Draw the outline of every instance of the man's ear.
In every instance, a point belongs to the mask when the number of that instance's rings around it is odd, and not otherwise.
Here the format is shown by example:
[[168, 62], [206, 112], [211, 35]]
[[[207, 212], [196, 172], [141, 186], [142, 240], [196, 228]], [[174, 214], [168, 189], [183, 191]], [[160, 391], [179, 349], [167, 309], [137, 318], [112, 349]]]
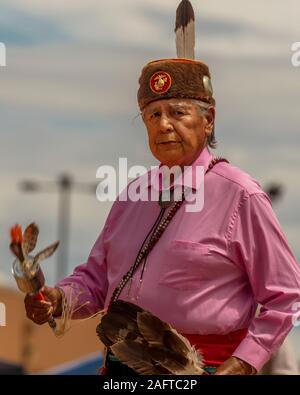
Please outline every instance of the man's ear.
[[214, 125], [215, 117], [215, 107], [212, 106], [208, 108], [206, 112], [206, 118], [207, 124], [205, 130], [206, 135], [208, 136], [212, 133]]

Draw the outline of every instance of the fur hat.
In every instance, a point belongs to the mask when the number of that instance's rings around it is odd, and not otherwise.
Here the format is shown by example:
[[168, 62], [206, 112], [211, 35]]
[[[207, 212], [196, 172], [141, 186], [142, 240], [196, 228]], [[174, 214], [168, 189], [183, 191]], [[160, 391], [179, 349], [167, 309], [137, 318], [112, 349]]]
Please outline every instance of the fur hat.
[[149, 63], [143, 68], [139, 81], [140, 86], [138, 92], [138, 101], [141, 111], [150, 103], [157, 100], [175, 98], [189, 98], [203, 101], [214, 106], [215, 104], [209, 69], [205, 63], [196, 60], [175, 58], [176, 59], [166, 59], [156, 60]]

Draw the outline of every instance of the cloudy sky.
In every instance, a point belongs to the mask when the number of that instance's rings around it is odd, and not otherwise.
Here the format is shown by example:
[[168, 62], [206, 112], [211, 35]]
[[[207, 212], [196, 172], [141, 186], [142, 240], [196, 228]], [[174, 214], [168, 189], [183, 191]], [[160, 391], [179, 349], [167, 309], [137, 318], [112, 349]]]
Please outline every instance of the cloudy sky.
[[[2, 277], [13, 284], [10, 272], [12, 257], [8, 249], [8, 230], [17, 221], [24, 226], [34, 220], [40, 225], [40, 248], [57, 239], [58, 217], [58, 193], [25, 194], [18, 186], [21, 180], [55, 181], [63, 172], [68, 173], [78, 182], [96, 183], [96, 169], [102, 165], [117, 165], [119, 157], [127, 157], [130, 165], [155, 165], [156, 161], [150, 155], [143, 126], [139, 118], [136, 100], [137, 82], [142, 67], [148, 60], [175, 56], [174, 30], [175, 10], [179, 0], [116, 0], [107, 2], [96, 0], [54, 0], [47, 2], [36, 0], [0, 0], [0, 41], [6, 45], [7, 67], [0, 67], [0, 184], [0, 270]], [[217, 152], [258, 179], [263, 186], [273, 181], [283, 182], [285, 192], [282, 200], [274, 207], [293, 251], [299, 261], [300, 255], [299, 233], [300, 215], [298, 204], [300, 199], [299, 170], [299, 126], [300, 68], [293, 67], [291, 45], [300, 40], [300, 4], [298, 0], [253, 0], [249, 2], [237, 0], [194, 0], [197, 28], [196, 56], [210, 65], [217, 104], [217, 136], [219, 143]], [[84, 262], [103, 224], [111, 203], [99, 203], [94, 194], [83, 194], [78, 191], [72, 195], [70, 249], [67, 272], [77, 264]], [[55, 277], [55, 256], [44, 265], [47, 281], [53, 284]]]

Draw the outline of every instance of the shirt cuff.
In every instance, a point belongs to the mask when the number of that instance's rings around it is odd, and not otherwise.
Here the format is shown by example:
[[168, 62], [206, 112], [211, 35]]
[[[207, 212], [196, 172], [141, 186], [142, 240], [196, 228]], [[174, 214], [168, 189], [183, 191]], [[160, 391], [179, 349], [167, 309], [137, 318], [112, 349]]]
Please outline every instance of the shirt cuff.
[[261, 370], [266, 363], [272, 356], [272, 352], [267, 350], [257, 343], [251, 336], [247, 336], [240, 344], [237, 348], [232, 355], [239, 358], [253, 366], [258, 372]]
[[54, 286], [60, 289], [64, 296], [65, 308], [67, 308], [71, 319], [83, 319], [91, 316], [97, 312], [97, 306], [91, 303], [89, 299], [86, 297], [86, 293], [82, 291], [80, 287], [75, 283], [67, 283], [63, 280]]

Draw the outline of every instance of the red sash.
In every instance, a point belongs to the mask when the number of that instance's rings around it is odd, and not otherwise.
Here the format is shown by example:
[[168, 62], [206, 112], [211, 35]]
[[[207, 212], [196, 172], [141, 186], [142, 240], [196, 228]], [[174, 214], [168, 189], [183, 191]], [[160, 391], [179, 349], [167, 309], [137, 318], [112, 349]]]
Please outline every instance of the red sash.
[[183, 334], [198, 351], [203, 355], [204, 361], [205, 366], [217, 366], [221, 365], [224, 361], [230, 357], [241, 342], [247, 335], [248, 329], [241, 329], [225, 335], [207, 335], [187, 334]]

